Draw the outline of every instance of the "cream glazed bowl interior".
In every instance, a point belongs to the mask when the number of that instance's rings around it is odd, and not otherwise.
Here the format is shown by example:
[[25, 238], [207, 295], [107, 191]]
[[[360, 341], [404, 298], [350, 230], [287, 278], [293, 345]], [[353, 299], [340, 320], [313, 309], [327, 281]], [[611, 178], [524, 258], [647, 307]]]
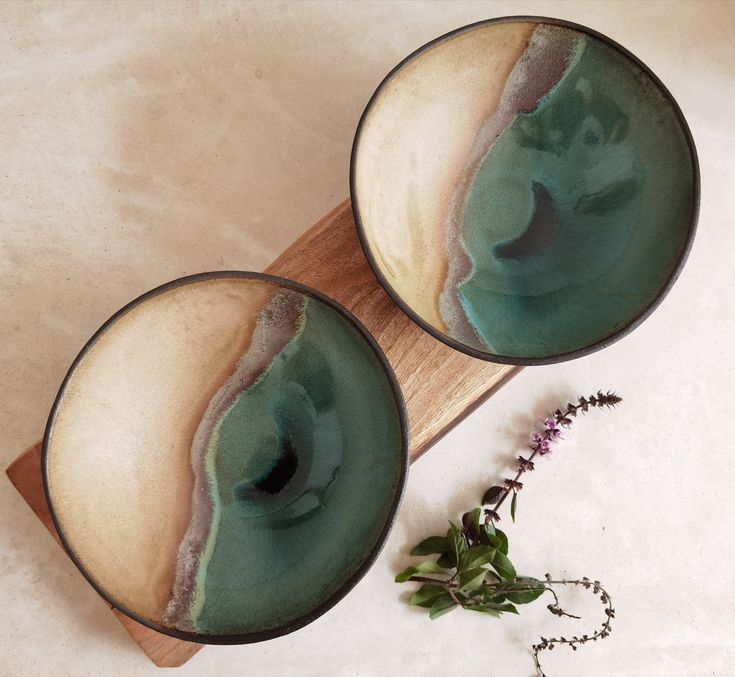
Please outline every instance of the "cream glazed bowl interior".
[[404, 402], [391, 368], [374, 339], [350, 313], [320, 293], [285, 279], [257, 273], [219, 272], [185, 277], [148, 292], [115, 314], [88, 342], [69, 370], [52, 409], [44, 439], [42, 462], [45, 489], [55, 526], [69, 555], [96, 590], [114, 607], [155, 630], [186, 640], [207, 643], [243, 643], [267, 639], [296, 630], [328, 610], [356, 584], [377, 556], [396, 514], [408, 468], [408, 429]]
[[611, 344], [645, 319], [670, 289], [683, 265], [694, 234], [699, 204], [699, 172], [693, 140], [679, 107], [659, 79], [641, 61], [611, 39], [583, 26], [543, 17], [511, 17], [481, 22], [455, 30], [416, 50], [387, 75], [370, 100], [359, 123], [353, 146], [350, 181], [353, 209], [360, 239], [372, 268], [392, 299], [426, 331], [458, 350], [479, 358], [513, 364], [540, 364], [578, 357]]

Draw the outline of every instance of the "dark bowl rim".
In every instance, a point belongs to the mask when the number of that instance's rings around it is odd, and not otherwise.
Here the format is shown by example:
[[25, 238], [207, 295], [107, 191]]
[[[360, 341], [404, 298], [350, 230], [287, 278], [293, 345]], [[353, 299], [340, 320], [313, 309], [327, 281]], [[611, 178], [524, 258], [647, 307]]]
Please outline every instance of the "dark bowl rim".
[[[356, 130], [351, 151], [349, 185], [353, 214], [360, 244], [373, 272], [384, 289], [401, 310], [423, 330], [446, 345], [467, 355], [483, 360], [503, 364], [529, 366], [554, 364], [586, 356], [609, 346], [630, 333], [652, 314], [667, 295], [678, 278], [690, 253], [697, 227], [700, 203], [700, 171], [696, 147], [688, 124], [676, 100], [663, 83], [645, 63], [624, 47], [604, 34], [582, 25], [562, 19], [531, 15], [514, 15], [486, 19], [457, 28], [426, 43], [414, 51], [397, 64], [383, 79], [373, 93], [361, 115]], [[437, 329], [411, 308], [387, 280], [371, 250], [360, 212], [358, 194], [355, 177], [357, 155], [364, 127], [375, 103], [386, 87], [403, 68], [432, 48], [461, 34], [489, 25], [503, 23], [534, 23], [554, 25], [575, 30], [597, 39], [615, 49], [634, 63], [653, 83], [669, 103], [686, 139], [692, 161], [692, 202], [689, 229], [679, 258], [665, 282], [647, 306], [622, 327], [596, 342], [571, 351], [543, 357], [521, 357], [495, 354], [471, 347]]]
[[[357, 317], [333, 299], [310, 287], [283, 277], [257, 272], [225, 270], [199, 273], [174, 279], [142, 294], [128, 303], [106, 320], [85, 344], [72, 363], [62, 382], [48, 417], [42, 444], [41, 461], [43, 486], [51, 517], [61, 543], [67, 554], [87, 581], [108, 604], [137, 622], [157, 632], [182, 640], [203, 644], [231, 645], [252, 643], [275, 638], [296, 631], [317, 619], [343, 599], [365, 575], [378, 557], [395, 522], [399, 507], [404, 494], [410, 460], [410, 445], [408, 416], [404, 398], [392, 367], [377, 341]], [[343, 585], [328, 598], [308, 613], [275, 628], [250, 633], [224, 634], [191, 633], [163, 626], [140, 615], [118, 602], [99, 585], [83, 564], [69, 542], [54, 508], [49, 481], [48, 451], [56, 416], [65, 394], [68, 384], [88, 352], [116, 321], [140, 304], [170, 290], [192, 283], [220, 278], [260, 280], [302, 293], [334, 309], [365, 338], [382, 367], [390, 385], [398, 416], [401, 433], [400, 467], [393, 499], [384, 525], [368, 555]]]

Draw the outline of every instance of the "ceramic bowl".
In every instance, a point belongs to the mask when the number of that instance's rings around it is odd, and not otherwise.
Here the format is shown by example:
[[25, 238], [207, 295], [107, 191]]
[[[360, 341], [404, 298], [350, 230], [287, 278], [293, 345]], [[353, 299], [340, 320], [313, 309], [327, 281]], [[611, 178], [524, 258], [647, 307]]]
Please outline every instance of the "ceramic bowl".
[[481, 359], [514, 364], [541, 364], [574, 358], [609, 345], [647, 317], [673, 284], [682, 266], [694, 234], [699, 202], [699, 175], [694, 143], [678, 105], [656, 76], [635, 56], [608, 38], [580, 25], [539, 17], [512, 17], [481, 22], [454, 31], [421, 47], [392, 70], [371, 98], [357, 128], [351, 163], [351, 194], [360, 240], [374, 272], [397, 304], [428, 332], [454, 348]]
[[206, 273], [177, 280], [145, 294], [114, 315], [86, 345], [66, 376], [49, 418], [43, 449], [44, 481], [54, 523], [69, 554], [88, 580], [109, 603], [143, 624], [174, 637], [205, 643], [243, 643], [266, 639], [295, 630], [321, 615], [350, 590], [377, 556], [396, 513], [408, 466], [407, 422], [403, 400], [390, 367], [375, 341], [353, 316], [322, 294], [284, 279], [253, 273]]

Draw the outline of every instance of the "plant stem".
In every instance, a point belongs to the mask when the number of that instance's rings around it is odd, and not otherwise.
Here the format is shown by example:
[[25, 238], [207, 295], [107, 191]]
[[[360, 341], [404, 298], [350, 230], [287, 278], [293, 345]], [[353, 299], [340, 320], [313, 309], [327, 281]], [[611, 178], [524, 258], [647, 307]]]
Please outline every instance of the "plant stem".
[[[505, 488], [499, 499], [495, 505], [493, 509], [496, 513], [510, 492], [510, 488]], [[521, 465], [513, 481], [518, 482], [520, 478], [526, 471]], [[527, 460], [532, 462], [534, 458], [539, 452], [539, 448], [536, 448], [532, 453]]]
[[429, 577], [419, 576], [413, 575], [410, 580], [414, 582], [419, 582], [439, 585], [440, 586], [445, 587], [451, 583], [451, 579], [437, 579]]
[[[574, 637], [570, 640], [564, 637], [554, 638], [541, 638], [541, 643], [532, 646], [534, 661], [539, 677], [545, 677], [539, 658], [540, 651], [553, 648], [554, 645], [569, 645], [575, 652], [579, 645], [605, 638], [611, 633], [611, 619], [615, 617], [615, 613], [610, 596], [602, 587], [598, 581], [591, 581], [587, 578], [572, 580], [553, 580], [547, 575], [545, 583], [549, 585], [581, 585], [587, 589], [592, 588], [595, 594], [602, 593], [600, 598], [605, 606], [605, 619], [600, 628], [591, 636]], [[570, 616], [559, 607], [557, 602], [556, 608], [549, 607], [551, 611], [557, 615], [565, 615]]]
[[454, 586], [449, 585], [445, 588], [455, 603], [459, 606], [463, 607], [464, 605], [456, 596], [454, 592], [453, 593], [453, 588]]
[[[576, 417], [579, 410], [586, 414], [589, 407], [615, 407], [622, 399], [613, 392], [602, 393], [598, 391], [597, 396], [593, 395], [588, 398], [580, 397], [577, 404], [568, 403], [565, 410], [557, 409], [552, 416], [557, 426], [568, 427], [572, 424], [570, 417]], [[493, 510], [496, 514], [511, 491], [516, 491], [512, 488], [526, 471], [526, 464], [530, 462], [541, 452], [544, 442], [552, 442], [558, 437], [558, 433], [546, 428], [540, 441], [533, 446], [531, 455], [520, 464], [512, 484], [506, 483], [498, 499], [494, 504]]]

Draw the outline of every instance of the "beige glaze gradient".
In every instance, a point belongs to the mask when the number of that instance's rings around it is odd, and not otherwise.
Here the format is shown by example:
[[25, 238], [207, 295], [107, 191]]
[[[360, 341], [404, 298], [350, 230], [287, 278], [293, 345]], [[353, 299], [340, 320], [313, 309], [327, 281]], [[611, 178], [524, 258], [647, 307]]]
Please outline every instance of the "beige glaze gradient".
[[69, 381], [53, 426], [48, 452], [49, 486], [53, 507], [68, 542], [94, 580], [119, 603], [149, 619], [160, 622], [171, 593], [178, 547], [190, 520], [193, 480], [190, 453], [193, 436], [211, 398], [233, 371], [236, 364], [249, 345], [258, 315], [279, 287], [257, 280], [226, 278], [195, 282], [169, 290], [136, 306], [107, 329], [83, 359]]
[[485, 120], [497, 110], [508, 77], [538, 24], [520, 22], [484, 26], [459, 35], [437, 45], [409, 63], [385, 86], [366, 117], [358, 143], [355, 164], [355, 193], [368, 245], [387, 281], [415, 312], [438, 329], [447, 331], [439, 312], [439, 297], [447, 272], [446, 229], [452, 199], [471, 156], [477, 132]]

